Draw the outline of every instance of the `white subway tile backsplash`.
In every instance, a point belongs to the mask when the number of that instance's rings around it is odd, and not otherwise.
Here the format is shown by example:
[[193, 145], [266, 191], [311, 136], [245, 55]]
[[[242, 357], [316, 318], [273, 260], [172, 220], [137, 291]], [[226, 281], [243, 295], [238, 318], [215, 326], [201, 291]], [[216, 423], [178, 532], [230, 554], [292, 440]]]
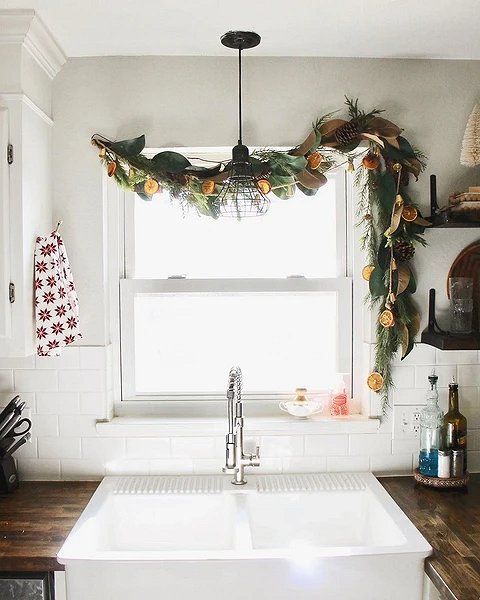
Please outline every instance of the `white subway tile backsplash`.
[[171, 442], [170, 438], [128, 438], [126, 441], [126, 456], [130, 459], [152, 459], [169, 458], [171, 455]]
[[458, 377], [457, 381], [462, 388], [462, 389], [467, 386], [480, 386], [480, 365], [477, 364], [473, 365], [458, 364], [457, 373], [458, 373]]
[[317, 455], [319, 456], [328, 455], [334, 456], [347, 455], [348, 453], [348, 444], [349, 446], [348, 435], [337, 434], [339, 435], [310, 435], [305, 438], [305, 456]]
[[428, 389], [428, 377], [431, 373], [434, 367], [435, 372], [438, 377], [438, 389], [447, 388], [452, 379], [452, 374], [458, 379], [457, 369], [456, 365], [437, 365], [435, 366], [420, 366], [416, 368], [415, 387], [426, 390]]
[[435, 364], [435, 358], [436, 356], [434, 347], [421, 343], [417, 343], [409, 354], [402, 361], [400, 353], [397, 353], [393, 364], [397, 366], [401, 365], [405, 366], [426, 365], [430, 365]]
[[105, 475], [105, 467], [103, 461], [98, 459], [96, 460], [72, 459], [61, 459], [61, 474], [63, 480], [101, 480]]
[[403, 454], [389, 455], [375, 455], [371, 457], [371, 470], [376, 475], [397, 475], [410, 474], [412, 473], [413, 459], [413, 455], [408, 453]]
[[59, 435], [66, 438], [73, 437], [87, 438], [90, 437], [97, 437], [97, 434], [95, 426], [97, 420], [91, 416], [79, 415], [59, 415]]
[[105, 370], [107, 362], [107, 349], [102, 346], [94, 347], [80, 347], [80, 369], [98, 369]]
[[32, 424], [32, 434], [38, 437], [55, 437], [59, 435], [58, 419], [58, 415], [52, 414], [34, 414], [31, 416]]
[[38, 438], [38, 456], [42, 459], [54, 459], [77, 458], [81, 458], [81, 443], [80, 438], [78, 438], [44, 437], [46, 438]]
[[80, 393], [80, 413], [83, 414], [94, 415], [98, 418], [106, 418], [107, 402], [107, 394], [100, 392], [94, 393]]
[[19, 480], [31, 481], [42, 480], [60, 480], [61, 478], [60, 459], [44, 459], [40, 458], [32, 459], [27, 459], [19, 458], [17, 461], [17, 467], [19, 475]]
[[59, 391], [90, 392], [101, 392], [105, 391], [105, 372], [101, 370], [91, 370], [83, 369], [81, 370], [60, 370], [58, 373], [58, 387]]
[[187, 474], [193, 474], [194, 470], [193, 465], [193, 460], [185, 458], [183, 459], [177, 459], [170, 458], [166, 459], [159, 459], [149, 460], [149, 471], [151, 475], [164, 475]]
[[411, 366], [400, 366], [392, 366], [392, 376], [394, 380], [395, 384], [395, 389], [398, 390], [415, 387], [415, 367]]
[[171, 439], [171, 456], [174, 458], [210, 458], [215, 456], [215, 448], [216, 450], [215, 438], [211, 437], [175, 437]]
[[407, 454], [409, 453], [418, 455], [420, 450], [420, 443], [419, 439], [398, 439], [400, 440], [394, 439], [392, 441], [392, 454], [397, 455]]
[[125, 457], [126, 449], [126, 443], [124, 438], [86, 438], [82, 440], [82, 457], [85, 459], [90, 459], [101, 458], [104, 462], [112, 461], [116, 459], [122, 459]]
[[36, 393], [36, 414], [54, 414], [58, 415], [73, 414], [79, 414], [79, 393], [63, 392], [52, 392], [50, 393]]
[[14, 390], [19, 393], [24, 392], [54, 392], [58, 390], [57, 370], [42, 370], [23, 369], [14, 371]]
[[79, 347], [68, 347], [62, 348], [62, 352], [60, 356], [45, 357], [35, 356], [35, 369], [41, 369], [59, 370], [62, 369], [77, 369], [80, 367], [79, 356]]
[[391, 450], [392, 438], [390, 434], [350, 434], [350, 439], [349, 454], [358, 456], [365, 455], [375, 455], [379, 454], [386, 455], [391, 453], [392, 449]]
[[327, 459], [327, 472], [349, 472], [370, 471], [370, 457], [366, 456], [329, 456]]
[[312, 473], [325, 472], [327, 469], [327, 457], [309, 457], [304, 456], [300, 457], [288, 457], [282, 458], [282, 472], [301, 473]]
[[452, 366], [463, 364], [478, 364], [478, 352], [473, 350], [469, 351], [468, 350], [444, 351], [437, 349], [436, 352], [436, 361], [435, 361], [437, 365], [454, 365]]
[[260, 451], [262, 457], [272, 457], [276, 458], [281, 457], [304, 456], [304, 436], [296, 436], [262, 436], [260, 439]]
[[0, 370], [7, 369], [20, 369], [25, 368], [30, 369], [35, 368], [35, 357], [36, 356], [32, 355], [27, 357], [9, 358], [0, 358]]
[[105, 475], [149, 475], [149, 460], [133, 460], [117, 459], [115, 460], [107, 461], [105, 465]]
[[392, 405], [417, 405], [426, 403], [426, 394], [429, 386], [426, 386], [422, 389], [416, 388], [394, 389], [392, 393]]
[[0, 393], [8, 393], [14, 390], [14, 386], [13, 371], [8, 369], [2, 369], [0, 372]]

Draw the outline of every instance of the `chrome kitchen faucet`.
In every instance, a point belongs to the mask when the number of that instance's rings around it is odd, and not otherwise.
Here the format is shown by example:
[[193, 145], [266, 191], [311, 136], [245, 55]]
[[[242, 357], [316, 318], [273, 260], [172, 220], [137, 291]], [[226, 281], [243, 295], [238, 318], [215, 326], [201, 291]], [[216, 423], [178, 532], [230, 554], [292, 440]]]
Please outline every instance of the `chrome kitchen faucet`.
[[242, 373], [240, 367], [232, 367], [229, 373], [227, 393], [228, 419], [228, 433], [226, 436], [226, 460], [225, 465], [222, 470], [226, 473], [234, 473], [232, 483], [236, 485], [242, 485], [247, 483], [244, 474], [244, 468], [247, 466], [255, 467], [260, 465], [260, 461], [259, 446], [257, 446], [255, 454], [245, 454], [243, 448], [243, 427], [244, 423], [243, 414], [243, 406], [241, 397], [242, 389]]

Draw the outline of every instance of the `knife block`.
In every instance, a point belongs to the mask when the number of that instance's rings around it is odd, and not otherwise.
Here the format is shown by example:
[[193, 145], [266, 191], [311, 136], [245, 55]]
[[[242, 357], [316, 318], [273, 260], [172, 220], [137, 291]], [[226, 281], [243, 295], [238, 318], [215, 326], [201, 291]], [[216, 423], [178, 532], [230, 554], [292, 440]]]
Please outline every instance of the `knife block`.
[[18, 475], [14, 459], [11, 456], [7, 458], [0, 461], [0, 494], [7, 494], [13, 492], [19, 486], [19, 482]]

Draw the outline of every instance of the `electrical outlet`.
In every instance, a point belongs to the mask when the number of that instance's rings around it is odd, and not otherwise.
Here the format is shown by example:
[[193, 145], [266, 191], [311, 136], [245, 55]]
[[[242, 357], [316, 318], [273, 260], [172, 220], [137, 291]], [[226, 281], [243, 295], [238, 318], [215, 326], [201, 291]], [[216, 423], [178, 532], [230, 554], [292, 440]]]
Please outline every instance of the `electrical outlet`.
[[393, 439], [416, 439], [420, 437], [420, 415], [423, 405], [411, 406], [413, 405], [399, 405], [394, 407]]

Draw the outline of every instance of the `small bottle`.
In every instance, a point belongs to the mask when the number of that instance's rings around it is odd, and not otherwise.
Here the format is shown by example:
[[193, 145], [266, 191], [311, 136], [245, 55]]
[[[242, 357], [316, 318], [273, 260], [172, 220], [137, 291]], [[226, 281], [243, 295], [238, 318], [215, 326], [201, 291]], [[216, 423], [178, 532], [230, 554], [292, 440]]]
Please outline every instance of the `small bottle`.
[[424, 475], [434, 477], [438, 477], [438, 452], [440, 448], [442, 438], [443, 412], [438, 405], [438, 394], [437, 385], [438, 377], [433, 370], [429, 378], [430, 389], [427, 394], [427, 404], [420, 414], [420, 444], [419, 467], [419, 472]]
[[[463, 459], [462, 463], [463, 473], [467, 471], [467, 418], [459, 412], [459, 406], [458, 385], [453, 376], [452, 381], [449, 385], [449, 390], [448, 403], [449, 401], [448, 411], [445, 415], [443, 421], [443, 441], [445, 449], [455, 450], [463, 450]], [[457, 477], [462, 475], [457, 475], [460, 470], [456, 469]]]

